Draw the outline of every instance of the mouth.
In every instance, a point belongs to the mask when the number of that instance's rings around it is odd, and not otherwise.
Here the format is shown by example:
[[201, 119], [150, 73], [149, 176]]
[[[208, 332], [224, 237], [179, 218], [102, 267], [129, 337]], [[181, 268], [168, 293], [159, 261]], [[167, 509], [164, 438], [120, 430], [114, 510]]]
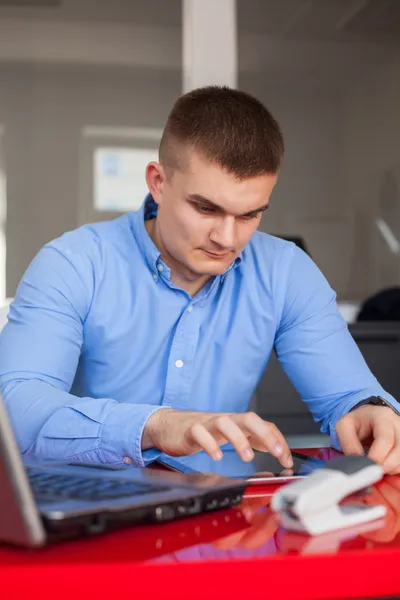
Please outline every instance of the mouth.
[[202, 249], [203, 252], [208, 256], [214, 259], [219, 260], [225, 259], [231, 255], [231, 252], [220, 253], [216, 253], [212, 252]]

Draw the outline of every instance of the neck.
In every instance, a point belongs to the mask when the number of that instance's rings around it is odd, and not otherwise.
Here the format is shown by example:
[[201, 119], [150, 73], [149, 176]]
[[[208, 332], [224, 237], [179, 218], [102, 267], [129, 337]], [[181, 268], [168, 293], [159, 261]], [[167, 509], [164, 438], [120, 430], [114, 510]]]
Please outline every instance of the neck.
[[193, 272], [188, 268], [180, 263], [171, 256], [165, 247], [158, 232], [157, 225], [157, 219], [155, 218], [145, 221], [145, 227], [149, 236], [157, 248], [160, 252], [162, 260], [171, 269], [171, 279], [173, 283], [187, 292], [193, 297], [201, 290], [210, 278], [208, 275], [199, 275]]

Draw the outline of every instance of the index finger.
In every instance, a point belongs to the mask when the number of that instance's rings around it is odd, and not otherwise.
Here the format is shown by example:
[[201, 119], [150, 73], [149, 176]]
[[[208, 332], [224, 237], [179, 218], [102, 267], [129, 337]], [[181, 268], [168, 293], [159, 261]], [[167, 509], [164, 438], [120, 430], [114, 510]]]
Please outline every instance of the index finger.
[[373, 442], [368, 453], [369, 458], [379, 464], [382, 464], [389, 454], [396, 442], [395, 430], [394, 425], [391, 421], [380, 418], [381, 419], [375, 418], [372, 423], [373, 437]]
[[195, 423], [190, 429], [190, 433], [192, 440], [212, 458], [215, 460], [220, 460], [222, 457], [222, 452], [217, 441], [206, 428], [203, 424], [199, 423]]
[[276, 426], [272, 423], [265, 421], [260, 417], [254, 413], [249, 412], [243, 415], [237, 415], [237, 417], [241, 417], [241, 421], [249, 433], [258, 441], [260, 446], [277, 458], [283, 466], [289, 468], [293, 467], [293, 461], [290, 450], [285, 438]]

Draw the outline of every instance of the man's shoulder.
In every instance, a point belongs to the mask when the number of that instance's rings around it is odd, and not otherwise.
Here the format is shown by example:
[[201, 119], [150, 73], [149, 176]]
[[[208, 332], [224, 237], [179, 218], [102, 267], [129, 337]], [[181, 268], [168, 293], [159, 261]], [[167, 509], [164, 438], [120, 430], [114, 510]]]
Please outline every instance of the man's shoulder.
[[268, 263], [271, 267], [276, 260], [280, 263], [283, 261], [291, 262], [295, 253], [297, 248], [295, 244], [292, 242], [264, 232], [256, 231], [253, 235], [250, 241], [244, 251], [244, 258], [255, 260], [262, 260], [268, 259]]
[[52, 248], [57, 251], [67, 256], [72, 256], [76, 255], [81, 257], [85, 255], [93, 258], [97, 255], [101, 254], [116, 243], [122, 244], [125, 238], [129, 235], [129, 220], [127, 214], [113, 220], [87, 224], [73, 230], [66, 232], [59, 237], [46, 244], [46, 247]]

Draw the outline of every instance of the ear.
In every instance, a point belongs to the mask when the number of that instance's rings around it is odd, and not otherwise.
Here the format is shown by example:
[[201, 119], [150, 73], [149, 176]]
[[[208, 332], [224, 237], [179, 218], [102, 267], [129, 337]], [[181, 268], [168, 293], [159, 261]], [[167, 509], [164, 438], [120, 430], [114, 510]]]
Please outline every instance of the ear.
[[154, 162], [150, 162], [147, 166], [145, 175], [148, 188], [153, 198], [158, 205], [162, 199], [163, 190], [165, 179], [165, 173], [164, 169], [160, 163]]

